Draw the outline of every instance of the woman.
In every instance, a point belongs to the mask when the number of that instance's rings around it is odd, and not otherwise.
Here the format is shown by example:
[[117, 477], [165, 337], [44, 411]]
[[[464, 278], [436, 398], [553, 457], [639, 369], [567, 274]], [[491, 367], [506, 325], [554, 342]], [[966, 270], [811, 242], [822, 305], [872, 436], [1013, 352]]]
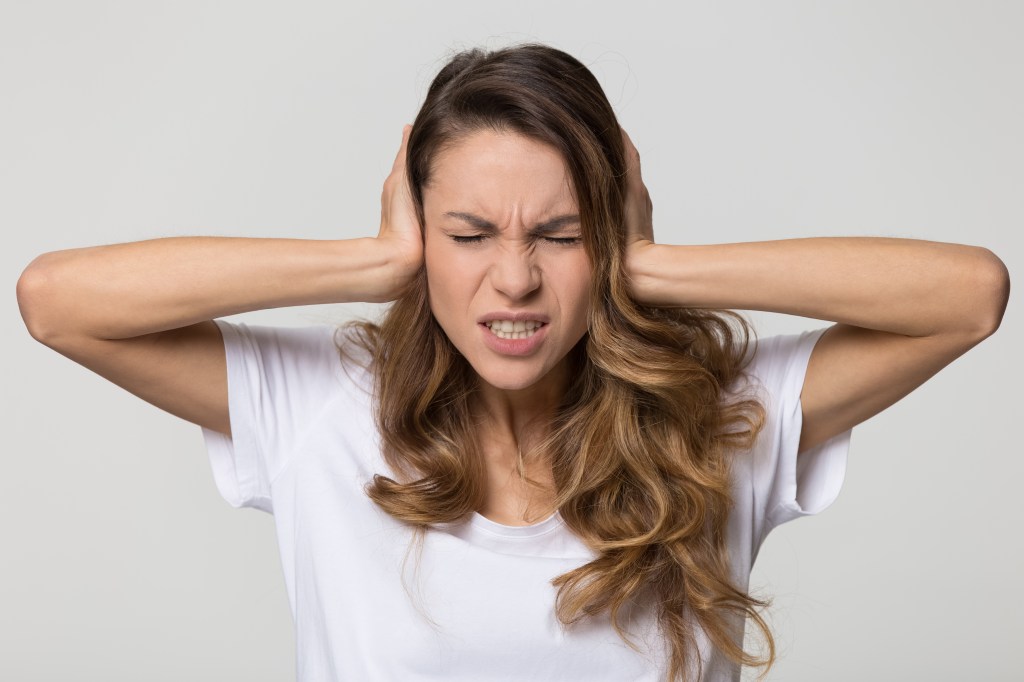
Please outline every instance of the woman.
[[[998, 328], [1008, 296], [1008, 273], [994, 253], [978, 247], [903, 239], [829, 238], [699, 246], [656, 244], [638, 155], [593, 76], [577, 59], [547, 46], [528, 44], [487, 53], [475, 49], [459, 54], [439, 72], [413, 125], [407, 127], [384, 192], [378, 237], [326, 242], [289, 239], [176, 238], [46, 253], [19, 280], [19, 303], [32, 336], [168, 411], [202, 426], [219, 489], [229, 502], [274, 513], [296, 630], [299, 680], [367, 679], [736, 680], [742, 663], [771, 667], [772, 637], [757, 610], [767, 603], [747, 593], [750, 569], [765, 535], [782, 522], [826, 508], [839, 492], [852, 427], [897, 401]], [[291, 329], [230, 324], [216, 317], [257, 309], [343, 301], [393, 302], [381, 322]], [[748, 343], [749, 325], [732, 308], [781, 312], [833, 321], [830, 327]], [[762, 657], [743, 651], [743, 624], [749, 615], [766, 641]], [[418, 545], [411, 583], [404, 561]]]

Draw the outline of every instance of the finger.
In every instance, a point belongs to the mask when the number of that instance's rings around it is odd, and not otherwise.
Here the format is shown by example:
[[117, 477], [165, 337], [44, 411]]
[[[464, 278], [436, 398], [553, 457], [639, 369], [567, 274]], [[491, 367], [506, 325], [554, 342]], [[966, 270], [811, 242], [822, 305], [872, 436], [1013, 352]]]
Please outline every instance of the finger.
[[395, 159], [392, 170], [393, 173], [399, 173], [404, 169], [408, 138], [411, 131], [412, 126], [406, 123], [403, 127], [401, 144]]
[[404, 124], [402, 131], [402, 138], [399, 150], [393, 162], [392, 168], [387, 178], [385, 179], [381, 196], [382, 214], [382, 225], [386, 222], [392, 197], [396, 188], [401, 192], [403, 183], [398, 182], [398, 178], [404, 178], [405, 170], [407, 142], [412, 126], [408, 124]]
[[621, 131], [624, 143], [627, 165], [627, 172], [631, 172], [635, 170], [637, 175], [640, 175], [640, 158], [639, 153], [625, 129], [620, 126]]
[[639, 155], [636, 148], [627, 132], [620, 125], [620, 130], [622, 134], [623, 139], [625, 148], [628, 155], [638, 157]]

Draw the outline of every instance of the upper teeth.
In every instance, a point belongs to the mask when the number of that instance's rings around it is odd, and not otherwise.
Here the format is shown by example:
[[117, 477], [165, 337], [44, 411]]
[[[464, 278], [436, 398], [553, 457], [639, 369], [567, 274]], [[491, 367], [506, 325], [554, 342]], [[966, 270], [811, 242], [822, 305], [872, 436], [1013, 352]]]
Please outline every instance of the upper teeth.
[[542, 322], [531, 320], [521, 320], [517, 321], [505, 320], [494, 320], [484, 323], [494, 331], [512, 332], [531, 331], [541, 326]]

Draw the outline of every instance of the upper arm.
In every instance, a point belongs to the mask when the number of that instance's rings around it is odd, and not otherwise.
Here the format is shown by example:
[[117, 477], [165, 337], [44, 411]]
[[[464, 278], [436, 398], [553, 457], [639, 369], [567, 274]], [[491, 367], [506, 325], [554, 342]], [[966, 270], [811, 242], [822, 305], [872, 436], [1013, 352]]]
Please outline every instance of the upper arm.
[[827, 329], [819, 338], [809, 358], [800, 397], [803, 416], [803, 423], [798, 452], [814, 447], [866, 420], [898, 401], [998, 329], [1008, 301], [1010, 285], [1008, 270], [1003, 262], [991, 252], [987, 252], [987, 265], [977, 270], [977, 279], [969, 285], [974, 288], [976, 304], [957, 319], [959, 327], [925, 336], [910, 336], [838, 323]]
[[803, 416], [803, 424], [798, 451], [803, 452], [864, 421], [897, 402], [983, 339], [984, 335], [976, 333], [948, 334], [920, 337], [913, 337], [838, 323], [827, 329], [818, 340], [810, 356], [800, 397]]
[[206, 320], [188, 326], [124, 339], [102, 339], [68, 333], [55, 340], [39, 339], [46, 345], [159, 408], [195, 424], [230, 435], [226, 357], [222, 333], [214, 320]]

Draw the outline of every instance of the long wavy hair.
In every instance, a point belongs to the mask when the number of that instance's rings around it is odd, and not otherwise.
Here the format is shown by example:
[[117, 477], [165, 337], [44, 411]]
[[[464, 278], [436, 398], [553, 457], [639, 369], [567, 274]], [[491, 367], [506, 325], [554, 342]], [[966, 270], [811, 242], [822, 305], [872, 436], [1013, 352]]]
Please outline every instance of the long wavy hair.
[[[542, 44], [528, 43], [488, 52], [477, 48], [457, 53], [435, 76], [407, 141], [407, 172], [421, 229], [425, 226], [422, 196], [437, 155], [479, 129], [513, 132], [552, 146], [566, 162], [580, 214], [583, 241], [593, 270], [588, 331], [568, 354], [570, 383], [543, 439], [518, 457], [521, 480], [538, 490], [542, 485], [523, 474], [531, 466], [548, 467], [556, 490], [545, 492], [568, 526], [598, 557], [554, 579], [557, 619], [566, 626], [607, 611], [618, 636], [637, 651], [619, 622], [620, 610], [645, 596], [656, 603], [658, 626], [669, 647], [668, 680], [684, 679], [689, 665], [700, 667], [695, 626], [702, 628], [711, 643], [735, 663], [770, 668], [775, 658], [774, 639], [758, 611], [771, 602], [756, 599], [732, 583], [726, 541], [727, 520], [732, 506], [729, 450], [751, 448], [764, 423], [764, 407], [754, 396], [726, 402], [726, 389], [745, 369], [751, 326], [738, 312], [724, 310], [646, 307], [631, 299], [624, 263], [625, 148], [615, 114], [598, 81], [585, 65], [567, 53]], [[486, 502], [486, 470], [469, 408], [478, 390], [477, 375], [434, 319], [429, 306], [425, 268], [421, 268], [403, 295], [392, 303], [378, 324], [364, 320], [347, 323], [348, 336], [372, 363], [375, 413], [385, 459], [395, 478], [377, 473], [364, 491], [385, 513], [412, 526], [419, 541], [434, 524], [459, 522]], [[742, 621], [749, 616], [765, 637], [767, 654], [760, 658], [743, 650]]]

